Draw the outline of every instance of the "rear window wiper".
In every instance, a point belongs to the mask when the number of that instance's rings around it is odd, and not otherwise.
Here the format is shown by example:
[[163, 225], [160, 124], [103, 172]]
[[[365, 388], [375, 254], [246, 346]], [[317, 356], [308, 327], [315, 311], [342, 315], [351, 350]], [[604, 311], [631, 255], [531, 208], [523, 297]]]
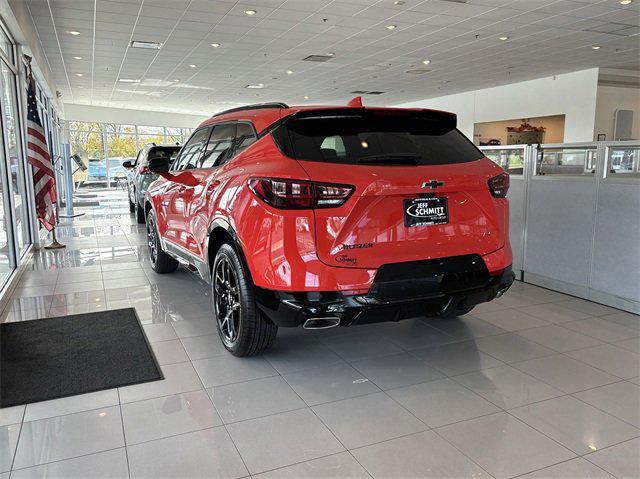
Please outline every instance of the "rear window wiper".
[[410, 164], [416, 164], [422, 159], [420, 156], [411, 154], [382, 154], [378, 155], [373, 155], [357, 158], [356, 160], [358, 164], [375, 163], [387, 163]]

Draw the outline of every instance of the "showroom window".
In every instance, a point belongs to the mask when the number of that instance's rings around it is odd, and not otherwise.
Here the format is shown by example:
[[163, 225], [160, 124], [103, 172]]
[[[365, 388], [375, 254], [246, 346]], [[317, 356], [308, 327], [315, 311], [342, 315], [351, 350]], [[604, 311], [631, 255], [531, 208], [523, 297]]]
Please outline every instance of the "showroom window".
[[122, 163], [127, 160], [133, 161], [136, 157], [139, 150], [146, 144], [152, 143], [161, 144], [183, 144], [193, 130], [185, 128], [163, 127], [106, 123], [79, 122], [69, 121], [71, 154], [77, 154], [86, 167], [85, 171], [78, 169], [73, 176], [75, 184], [80, 188], [97, 186], [112, 187], [116, 185], [119, 179], [124, 177], [126, 173]]
[[[30, 170], [27, 166], [24, 148], [24, 127], [22, 119], [26, 95], [26, 80], [19, 75], [18, 52], [15, 43], [2, 24], [0, 24], [0, 288], [3, 288], [28, 251], [33, 242], [31, 225], [29, 185], [32, 180]], [[37, 93], [40, 112], [50, 148], [53, 148], [53, 140], [59, 140], [59, 122], [52, 124], [52, 118], [58, 118], [49, 100], [39, 88]]]

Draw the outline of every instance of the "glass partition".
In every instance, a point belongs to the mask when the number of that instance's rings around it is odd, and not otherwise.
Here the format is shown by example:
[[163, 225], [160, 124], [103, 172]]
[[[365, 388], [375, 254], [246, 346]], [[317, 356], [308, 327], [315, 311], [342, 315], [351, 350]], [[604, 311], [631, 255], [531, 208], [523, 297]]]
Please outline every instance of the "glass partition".
[[135, 129], [135, 125], [126, 125], [104, 124], [106, 147], [105, 174], [107, 182], [110, 186], [115, 186], [119, 179], [126, 177], [126, 171], [122, 163], [127, 160], [133, 161], [137, 153]]
[[14, 218], [19, 254], [23, 254], [30, 243], [29, 225], [26, 200], [27, 196], [25, 178], [25, 170], [22, 160], [19, 131], [20, 127], [17, 98], [16, 78], [4, 62], [0, 62], [0, 70], [2, 90], [1, 100], [6, 150], [8, 155], [9, 171], [13, 201]]
[[618, 176], [640, 178], [640, 146], [631, 146], [627, 147], [609, 147], [607, 151], [607, 177], [613, 177]]
[[525, 148], [486, 149], [480, 148], [486, 156], [501, 167], [511, 175], [523, 175]]
[[71, 154], [77, 154], [87, 169], [77, 169], [73, 176], [76, 187], [103, 187], [114, 186], [127, 175], [121, 164], [125, 161], [135, 158], [140, 148], [149, 143], [163, 144], [168, 143], [176, 143], [183, 144], [191, 133], [193, 129], [164, 127], [99, 123], [77, 122], [71, 121], [69, 125]]
[[554, 175], [577, 176], [591, 175], [595, 174], [597, 157], [597, 151], [595, 146], [584, 148], [579, 147], [567, 148], [543, 148], [538, 151], [538, 155], [536, 163], [536, 175]]
[[97, 123], [75, 122], [70, 122], [70, 144], [71, 154], [78, 155], [86, 167], [83, 169], [77, 169], [73, 176], [75, 184], [97, 183], [106, 186], [106, 167], [104, 161], [105, 157], [101, 124]]

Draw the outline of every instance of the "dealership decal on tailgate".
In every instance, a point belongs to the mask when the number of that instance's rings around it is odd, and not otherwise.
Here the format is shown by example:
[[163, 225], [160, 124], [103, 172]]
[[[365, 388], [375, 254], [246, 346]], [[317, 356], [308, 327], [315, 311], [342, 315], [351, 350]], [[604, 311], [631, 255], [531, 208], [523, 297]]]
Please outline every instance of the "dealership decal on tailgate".
[[448, 223], [448, 206], [446, 197], [432, 197], [428, 198], [404, 199], [404, 222], [406, 227], [443, 224]]

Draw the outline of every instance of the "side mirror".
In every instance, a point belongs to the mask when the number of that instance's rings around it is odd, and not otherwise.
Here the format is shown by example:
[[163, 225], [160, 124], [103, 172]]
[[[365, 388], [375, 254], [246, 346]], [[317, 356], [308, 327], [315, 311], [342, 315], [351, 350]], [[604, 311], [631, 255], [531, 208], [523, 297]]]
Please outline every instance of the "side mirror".
[[169, 171], [171, 162], [169, 157], [156, 157], [152, 158], [149, 158], [148, 162], [148, 166], [149, 170], [153, 173], [165, 173]]
[[127, 169], [129, 169], [133, 167], [132, 162], [129, 160], [122, 162], [122, 166]]

